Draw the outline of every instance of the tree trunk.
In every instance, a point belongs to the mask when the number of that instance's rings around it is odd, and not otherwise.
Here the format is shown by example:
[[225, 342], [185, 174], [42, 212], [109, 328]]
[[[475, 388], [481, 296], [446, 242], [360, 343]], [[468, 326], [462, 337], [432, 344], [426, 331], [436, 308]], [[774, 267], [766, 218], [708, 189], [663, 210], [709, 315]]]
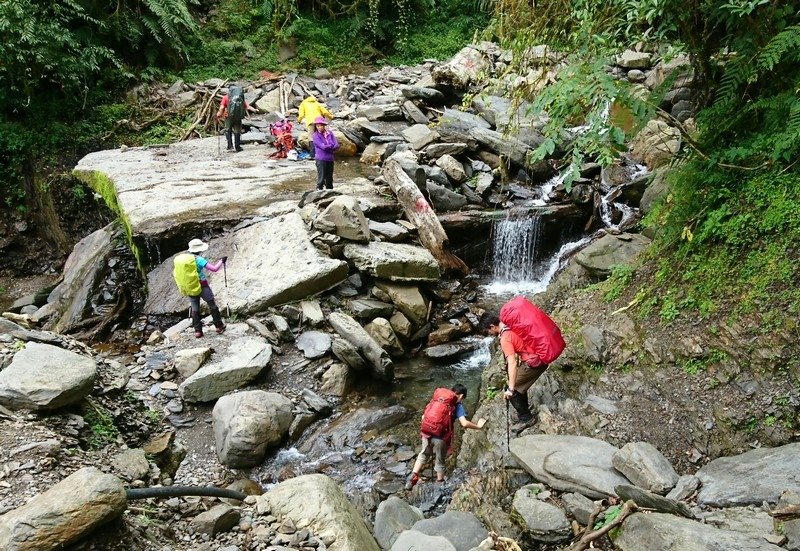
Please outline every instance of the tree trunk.
[[451, 273], [459, 275], [466, 275], [468, 267], [462, 260], [448, 250], [448, 237], [432, 208], [412, 179], [406, 174], [397, 161], [389, 159], [383, 170], [383, 174], [396, 196], [410, 222], [416, 226], [421, 243], [430, 251], [439, 264], [444, 273]]
[[23, 166], [23, 182], [27, 206], [35, 223], [37, 233], [55, 247], [59, 253], [68, 253], [70, 246], [70, 241], [62, 228], [49, 191], [42, 189], [36, 182], [34, 166], [32, 159], [27, 159]]

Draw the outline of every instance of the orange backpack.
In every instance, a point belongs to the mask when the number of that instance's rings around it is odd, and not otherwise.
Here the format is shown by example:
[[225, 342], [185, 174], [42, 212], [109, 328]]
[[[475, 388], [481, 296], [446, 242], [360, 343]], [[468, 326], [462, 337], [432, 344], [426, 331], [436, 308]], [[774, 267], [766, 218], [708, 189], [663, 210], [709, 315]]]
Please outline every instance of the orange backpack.
[[431, 400], [425, 408], [420, 430], [423, 435], [440, 438], [447, 439], [452, 432], [453, 428], [453, 418], [458, 400], [457, 394], [448, 388], [438, 388], [435, 391]]

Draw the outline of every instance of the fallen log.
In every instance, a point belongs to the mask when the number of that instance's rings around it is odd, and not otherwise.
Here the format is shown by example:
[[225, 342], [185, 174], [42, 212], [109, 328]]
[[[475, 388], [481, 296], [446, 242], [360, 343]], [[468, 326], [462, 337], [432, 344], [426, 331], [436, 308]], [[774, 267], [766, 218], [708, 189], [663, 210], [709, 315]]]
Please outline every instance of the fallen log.
[[390, 159], [384, 166], [383, 175], [396, 196], [410, 222], [417, 228], [420, 241], [431, 253], [438, 262], [443, 272], [461, 275], [466, 275], [468, 268], [464, 261], [448, 250], [449, 239], [438, 219], [436, 214], [415, 183], [404, 171], [397, 161]]

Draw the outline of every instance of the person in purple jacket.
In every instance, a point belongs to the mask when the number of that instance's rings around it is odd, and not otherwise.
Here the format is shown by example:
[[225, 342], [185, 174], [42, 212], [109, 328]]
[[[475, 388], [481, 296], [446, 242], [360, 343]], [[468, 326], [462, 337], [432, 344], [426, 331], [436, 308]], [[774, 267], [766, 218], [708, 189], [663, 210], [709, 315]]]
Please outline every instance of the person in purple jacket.
[[319, 116], [314, 120], [315, 130], [311, 137], [316, 151], [315, 160], [317, 171], [317, 189], [321, 190], [325, 188], [333, 190], [334, 153], [339, 147], [338, 142], [332, 131], [329, 130], [327, 121], [324, 116]]

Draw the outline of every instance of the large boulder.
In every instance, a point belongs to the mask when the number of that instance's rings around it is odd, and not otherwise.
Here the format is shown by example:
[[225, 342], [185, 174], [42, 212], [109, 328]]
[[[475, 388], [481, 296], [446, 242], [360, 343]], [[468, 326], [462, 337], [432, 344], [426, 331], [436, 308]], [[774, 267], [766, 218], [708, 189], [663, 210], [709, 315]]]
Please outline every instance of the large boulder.
[[389, 550], [390, 551], [417, 551], [421, 550], [430, 551], [458, 551], [449, 540], [441, 536], [433, 536], [414, 530], [406, 530], [399, 535]]
[[455, 109], [445, 109], [438, 122], [437, 130], [443, 141], [463, 143], [467, 146], [472, 145], [476, 143], [471, 133], [471, 129], [476, 128], [490, 129], [490, 124], [484, 119], [478, 115]]
[[[299, 214], [291, 213], [239, 229], [229, 236], [211, 240], [209, 259], [228, 255], [226, 271], [227, 286], [222, 288], [220, 274], [209, 276], [218, 304], [229, 307], [232, 312], [245, 313], [261, 311], [266, 307], [302, 299], [326, 290], [342, 282], [348, 275], [347, 263], [322, 256], [310, 240], [305, 224]], [[172, 275], [173, 263], [171, 257], [148, 274], [148, 295], [144, 310], [150, 314], [172, 314], [186, 311], [187, 300], [176, 292]]]
[[502, 133], [484, 128], [479, 127], [475, 127], [470, 130], [470, 136], [476, 141], [494, 153], [505, 156], [519, 166], [525, 166], [527, 163], [527, 157], [531, 147], [526, 143], [516, 138], [504, 136]]
[[438, 263], [431, 253], [425, 248], [412, 245], [383, 242], [372, 242], [367, 245], [348, 244], [344, 248], [344, 254], [360, 271], [368, 273], [374, 277], [399, 282], [424, 281], [437, 281], [441, 275]]
[[673, 551], [679, 549], [697, 551], [717, 551], [723, 549], [727, 551], [777, 551], [782, 548], [771, 544], [762, 538], [720, 529], [688, 519], [664, 513], [635, 513], [624, 521], [619, 537], [614, 539], [614, 546], [621, 551]]
[[465, 196], [455, 192], [443, 186], [434, 183], [430, 180], [427, 184], [427, 188], [431, 202], [437, 212], [457, 211], [466, 206], [469, 201]]
[[357, 199], [349, 196], [340, 196], [335, 198], [313, 222], [314, 228], [338, 235], [346, 239], [358, 242], [370, 242], [371, 235], [367, 220], [360, 207]]
[[355, 347], [360, 356], [366, 360], [370, 366], [373, 374], [376, 378], [390, 382], [394, 377], [393, 364], [387, 353], [359, 323], [348, 315], [338, 312], [334, 312], [329, 315], [328, 321], [341, 337]]
[[410, 505], [396, 496], [391, 496], [379, 504], [375, 515], [374, 530], [375, 537], [382, 549], [390, 549], [401, 533], [406, 530], [410, 529], [413, 524], [423, 519], [423, 513], [417, 508]]
[[233, 468], [247, 468], [256, 466], [262, 462], [269, 448], [278, 444], [287, 434], [292, 421], [292, 401], [280, 394], [258, 390], [253, 390], [222, 396], [215, 405], [212, 414], [212, 419], [217, 455], [222, 463]]
[[463, 48], [450, 59], [446, 62], [437, 66], [432, 70], [431, 75], [436, 83], [453, 87], [457, 89], [464, 89], [470, 84], [479, 80], [482, 74], [490, 72], [490, 64], [486, 54], [474, 46], [469, 45]]
[[591, 243], [575, 255], [575, 262], [582, 266], [594, 277], [605, 278], [609, 276], [614, 266], [631, 264], [643, 250], [649, 246], [651, 240], [640, 234], [630, 234], [624, 233], [619, 235], [606, 234], [601, 238]]
[[365, 331], [385, 350], [393, 357], [402, 356], [405, 351], [390, 323], [387, 319], [379, 317], [369, 323], [364, 327]]
[[423, 325], [427, 322], [428, 306], [428, 302], [423, 296], [418, 287], [409, 285], [401, 285], [378, 281], [376, 284], [377, 288], [387, 293], [390, 298], [399, 311], [403, 314], [414, 324], [418, 327]]
[[535, 479], [557, 490], [576, 492], [594, 499], [599, 499], [616, 495], [615, 486], [630, 483], [613, 467], [612, 458], [618, 449], [604, 441], [582, 436], [537, 434], [514, 439], [510, 442], [510, 452]]
[[413, 530], [432, 536], [438, 536], [446, 538], [457, 551], [468, 551], [479, 545], [488, 536], [488, 532], [481, 522], [472, 513], [457, 511], [448, 511], [438, 517], [420, 520], [412, 526]]
[[749, 451], [737, 456], [717, 458], [704, 466], [696, 473], [702, 484], [698, 494], [698, 504], [715, 507], [725, 507], [778, 502], [783, 491], [800, 492], [800, 479], [797, 475], [800, 470], [800, 443], [793, 443], [775, 448], [761, 448]]
[[646, 126], [632, 139], [629, 145], [631, 158], [637, 161], [644, 162], [649, 168], [654, 169], [668, 164], [679, 152], [681, 145], [681, 135], [679, 130], [660, 120], [655, 119], [648, 122]]
[[678, 480], [678, 476], [671, 464], [653, 445], [646, 442], [630, 442], [612, 456], [612, 465], [634, 484], [639, 487], [660, 495], [665, 495], [674, 487]]
[[320, 474], [313, 474], [296, 477], [282, 482], [258, 498], [257, 504], [258, 510], [268, 510], [281, 520], [290, 519], [298, 529], [307, 528], [318, 537], [333, 541], [327, 547], [328, 551], [379, 551], [379, 547], [366, 525], [360, 514], [348, 500], [337, 484], [327, 476]]
[[62, 549], [93, 531], [99, 526], [120, 516], [127, 506], [125, 490], [121, 481], [113, 475], [105, 474], [93, 467], [86, 467], [74, 473], [45, 492], [36, 496], [24, 505], [0, 516], [0, 549], [7, 551], [48, 551]]
[[321, 426], [298, 447], [300, 452], [306, 454], [309, 460], [315, 460], [328, 456], [333, 452], [349, 453], [355, 448], [364, 445], [365, 433], [370, 432], [380, 433], [403, 422], [408, 416], [408, 410], [402, 406], [396, 405], [379, 409], [371, 409], [361, 408], [342, 415], [329, 424]]
[[513, 500], [513, 509], [522, 519], [528, 532], [535, 541], [546, 543], [554, 543], [566, 540], [572, 535], [570, 524], [563, 511], [558, 507], [540, 500], [536, 496], [535, 490], [530, 485], [516, 491]]
[[97, 366], [93, 359], [52, 345], [29, 342], [24, 348], [15, 354], [10, 365], [0, 372], [0, 404], [13, 409], [51, 410], [73, 404], [88, 396], [92, 389], [97, 373]]
[[64, 279], [51, 292], [47, 301], [56, 305], [57, 315], [45, 326], [59, 333], [66, 332], [82, 319], [98, 277], [105, 265], [106, 259], [113, 250], [114, 246], [112, 239], [114, 228], [113, 223], [86, 236], [75, 245], [64, 266]]
[[272, 347], [262, 339], [250, 337], [243, 337], [231, 342], [227, 355], [220, 360], [204, 366], [184, 381], [178, 388], [180, 396], [187, 402], [205, 402], [212, 401], [228, 393], [246, 385], [259, 376], [271, 359]]

